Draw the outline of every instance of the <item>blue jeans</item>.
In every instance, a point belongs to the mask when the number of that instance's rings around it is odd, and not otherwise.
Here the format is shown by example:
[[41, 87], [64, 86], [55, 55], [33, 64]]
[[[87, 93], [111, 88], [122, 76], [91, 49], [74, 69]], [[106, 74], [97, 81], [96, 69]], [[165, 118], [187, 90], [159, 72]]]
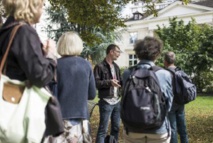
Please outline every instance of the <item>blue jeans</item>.
[[184, 109], [184, 105], [180, 105], [173, 103], [172, 108], [168, 115], [169, 121], [170, 119], [171, 131], [171, 139], [170, 143], [178, 143], [178, 142], [177, 131], [178, 133], [179, 134], [181, 143], [188, 143], [188, 138], [186, 126], [185, 116]]
[[99, 103], [99, 107], [100, 119], [99, 126], [97, 134], [96, 143], [104, 143], [104, 138], [106, 137], [108, 128], [109, 121], [111, 118], [111, 128], [110, 135], [113, 135], [117, 141], [118, 139], [120, 124], [120, 102], [116, 103], [118, 104], [112, 105], [108, 104], [106, 101], [102, 100], [100, 100]]

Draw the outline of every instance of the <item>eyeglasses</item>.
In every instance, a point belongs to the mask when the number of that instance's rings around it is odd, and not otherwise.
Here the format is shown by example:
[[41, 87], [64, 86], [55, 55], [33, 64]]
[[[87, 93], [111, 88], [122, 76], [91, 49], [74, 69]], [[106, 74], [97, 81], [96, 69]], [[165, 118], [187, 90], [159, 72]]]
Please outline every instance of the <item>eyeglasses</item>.
[[114, 50], [115, 52], [120, 53], [122, 52], [118, 50]]

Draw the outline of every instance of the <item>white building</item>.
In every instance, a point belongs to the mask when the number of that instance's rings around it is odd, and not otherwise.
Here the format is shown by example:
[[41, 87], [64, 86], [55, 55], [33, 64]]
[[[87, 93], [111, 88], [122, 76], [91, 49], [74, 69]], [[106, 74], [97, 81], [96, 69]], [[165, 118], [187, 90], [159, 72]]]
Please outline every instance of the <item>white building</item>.
[[157, 28], [157, 25], [162, 26], [164, 25], [167, 26], [169, 25], [169, 18], [176, 17], [177, 17], [177, 20], [182, 20], [187, 24], [193, 17], [198, 24], [208, 23], [213, 24], [213, 4], [212, 0], [206, 0], [208, 1], [204, 1], [193, 3], [192, 3], [185, 5], [181, 2], [177, 1], [171, 4], [158, 12], [158, 17], [154, 17], [154, 15], [147, 16], [138, 12], [135, 12], [133, 17], [124, 23], [128, 26], [124, 29], [119, 29], [122, 31], [121, 40], [116, 42], [117, 45], [124, 51], [121, 55], [116, 62], [118, 63], [120, 67], [125, 67], [133, 65], [137, 63], [137, 59], [135, 55], [134, 54], [133, 48], [134, 42], [138, 39], [142, 39], [146, 36], [153, 36], [154, 32]]

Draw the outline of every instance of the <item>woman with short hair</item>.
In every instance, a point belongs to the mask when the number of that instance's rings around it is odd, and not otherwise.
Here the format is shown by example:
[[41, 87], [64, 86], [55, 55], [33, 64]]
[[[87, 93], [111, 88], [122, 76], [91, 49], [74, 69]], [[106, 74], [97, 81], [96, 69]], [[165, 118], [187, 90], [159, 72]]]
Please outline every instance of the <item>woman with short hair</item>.
[[57, 69], [58, 93], [58, 99], [61, 106], [62, 113], [63, 119], [69, 123], [72, 127], [70, 131], [70, 138], [75, 137], [81, 140], [82, 128], [82, 124], [81, 126], [82, 121], [88, 120], [89, 118], [88, 108], [87, 104], [87, 100], [91, 100], [95, 98], [96, 92], [95, 82], [92, 70], [91, 64], [80, 56], [83, 49], [83, 43], [79, 35], [75, 32], [65, 32], [59, 39], [57, 44], [57, 48], [58, 52], [62, 57], [57, 60], [58, 64]]

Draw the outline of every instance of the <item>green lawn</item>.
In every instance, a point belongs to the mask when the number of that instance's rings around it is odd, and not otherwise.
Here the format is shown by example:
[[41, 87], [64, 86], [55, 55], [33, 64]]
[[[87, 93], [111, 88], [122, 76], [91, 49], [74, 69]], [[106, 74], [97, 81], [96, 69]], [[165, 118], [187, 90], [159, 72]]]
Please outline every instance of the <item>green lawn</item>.
[[[189, 138], [189, 143], [213, 143], [213, 96], [198, 96], [195, 101], [188, 103], [185, 110], [186, 114], [187, 126]], [[96, 135], [99, 121], [99, 118], [98, 107], [96, 107], [91, 118], [92, 134], [94, 142], [95, 140]], [[122, 143], [122, 131], [123, 127], [121, 124], [120, 133], [120, 137], [119, 142]], [[97, 102], [98, 100], [96, 97], [95, 101]]]
[[189, 142], [192, 143], [213, 143], [213, 96], [198, 96], [196, 100], [186, 105], [186, 110], [185, 108], [186, 115], [187, 125], [189, 137]]

